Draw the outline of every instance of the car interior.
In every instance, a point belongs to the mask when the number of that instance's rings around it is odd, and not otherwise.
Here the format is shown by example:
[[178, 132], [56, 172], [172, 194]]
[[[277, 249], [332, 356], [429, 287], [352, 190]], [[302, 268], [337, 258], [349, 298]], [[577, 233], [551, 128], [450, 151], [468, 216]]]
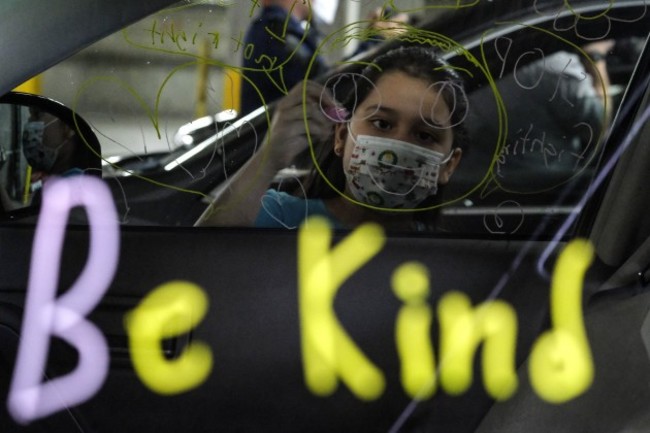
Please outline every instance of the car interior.
[[[644, 431], [650, 421], [650, 224], [648, 217], [650, 54], [647, 44], [650, 21], [646, 1], [610, 2], [608, 7], [586, 0], [556, 14], [559, 6], [536, 0], [532, 8], [512, 9], [505, 2], [445, 11], [419, 23], [417, 32], [387, 42], [318, 78], [321, 83], [337, 83], [336, 93], [346, 93], [354, 83], [330, 79], [357, 73], [368, 59], [395, 46], [413, 44], [412, 34], [427, 40], [467, 77], [469, 139], [463, 162], [445, 193], [446, 204], [440, 210], [441, 230], [434, 233], [372, 232], [361, 238], [357, 254], [364, 255], [363, 243], [382, 245], [354, 270], [341, 252], [356, 240], [357, 230], [331, 230], [324, 235], [329, 257], [324, 266], [348, 269], [336, 284], [329, 307], [343, 333], [384, 378], [383, 391], [373, 398], [359, 398], [342, 370], [336, 372], [332, 392], [319, 396], [305, 385], [305, 328], [310, 310], [306, 305], [305, 228], [296, 231], [245, 227], [192, 227], [216, 192], [255, 152], [271, 121], [275, 104], [234, 119], [226, 112], [203, 126], [187, 118], [190, 129], [178, 130], [179, 137], [190, 136], [192, 144], [161, 152], [110, 159], [101, 149], [106, 139], [93, 124], [93, 114], [71, 104], [21, 92], [9, 92], [0, 98], [1, 137], [11, 143], [8, 156], [0, 155], [0, 185], [5, 195], [0, 223], [0, 347], [0, 432], [216, 431], [313, 432], [507, 432]], [[67, 389], [61, 389], [60, 411], [26, 423], [16, 420], [8, 405], [25, 327], [24, 314], [37, 279], [36, 241], [47, 220], [29, 180], [31, 165], [22, 151], [30, 108], [45, 111], [70, 127], [80, 139], [81, 167], [85, 173], [103, 179], [111, 194], [119, 229], [119, 256], [111, 257], [97, 242], [82, 205], [73, 208], [59, 248], [49, 251], [58, 268], [52, 304], [68, 302], [67, 292], [90, 290], [79, 286], [96, 251], [112, 272], [108, 289], [81, 320], [102, 332], [110, 364], [98, 391], [77, 405], [66, 404]], [[516, 318], [514, 357], [518, 386], [513, 395], [501, 402], [486, 391], [485, 343], [478, 342], [467, 389], [455, 393], [439, 382], [432, 397], [420, 400], [405, 393], [402, 354], [396, 334], [408, 303], [394, 293], [397, 271], [414, 262], [423, 266], [430, 294], [419, 306], [433, 313], [428, 335], [438, 374], [443, 334], [442, 305], [452, 291], [464, 294], [473, 306], [499, 301], [512, 307]], [[610, 95], [611, 111], [600, 114], [601, 125], [588, 125], [590, 139], [577, 143], [573, 159], [560, 159], [561, 148], [544, 145], [515, 155], [513, 142], [534, 125], [525, 115], [536, 97], [557, 98], [562, 74], [544, 88], [517, 81], [527, 68], [562, 51], [595, 65], [584, 46], [595, 39], [612, 40], [605, 77], [593, 81]], [[592, 384], [576, 398], [557, 404], [542, 399], [531, 381], [530, 359], [541, 336], [558, 325], [552, 293], [559, 279], [555, 265], [566, 246], [579, 237], [593, 244], [594, 258], [583, 278], [578, 323], [586, 333], [594, 369]], [[195, 346], [204, 345], [211, 353], [211, 371], [195, 388], [168, 394], [153, 391], [137, 372], [131, 326], [142, 301], [169, 283], [190, 282], [206, 295], [207, 313], [199, 319], [179, 309], [174, 313], [179, 325], [164, 333], [157, 346], [159, 363], [177, 365]], [[73, 374], [82, 361], [79, 347], [50, 331], [42, 384]], [[276, 176], [274, 187], [295, 192], [314, 163], [310, 152]], [[132, 12], [132, 23], [170, 2], [159, 1]], [[507, 90], [514, 82], [519, 92], [508, 97]], [[109, 35], [108, 27], [88, 38]]]

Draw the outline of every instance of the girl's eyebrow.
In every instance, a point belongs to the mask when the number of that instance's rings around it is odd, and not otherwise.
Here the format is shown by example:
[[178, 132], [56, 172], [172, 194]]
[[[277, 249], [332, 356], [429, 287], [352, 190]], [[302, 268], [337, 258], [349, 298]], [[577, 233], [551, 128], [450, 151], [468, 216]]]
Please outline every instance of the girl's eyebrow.
[[370, 115], [378, 112], [387, 111], [390, 113], [388, 114], [392, 114], [396, 111], [385, 107], [380, 104], [374, 104], [366, 107], [363, 111], [364, 115]]
[[437, 130], [440, 129], [447, 129], [449, 128], [445, 126], [443, 122], [439, 122], [434, 118], [427, 120], [422, 116], [420, 116], [420, 120], [423, 125]]

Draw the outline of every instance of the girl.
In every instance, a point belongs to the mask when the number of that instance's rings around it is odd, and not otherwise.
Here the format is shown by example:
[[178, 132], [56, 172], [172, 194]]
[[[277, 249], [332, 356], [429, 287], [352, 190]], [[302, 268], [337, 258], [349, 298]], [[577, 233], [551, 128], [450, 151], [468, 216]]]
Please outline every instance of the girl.
[[[252, 225], [260, 227], [276, 227], [297, 228], [307, 216], [319, 214], [328, 218], [335, 227], [350, 228], [367, 221], [377, 222], [390, 229], [423, 230], [430, 227], [422, 212], [413, 209], [431, 207], [439, 197], [438, 189], [449, 181], [462, 156], [460, 145], [466, 106], [460, 80], [453, 70], [429, 49], [422, 47], [401, 47], [378, 57], [354, 81], [348, 97], [341, 108], [326, 89], [313, 82], [306, 83], [304, 105], [301, 87], [293, 90], [279, 103], [270, 128], [271, 134], [264, 147], [249, 160], [224, 187], [221, 193], [198, 221], [198, 225]], [[313, 181], [309, 182], [305, 198], [268, 188], [276, 173], [291, 164], [295, 157], [307, 147], [305, 119], [313, 142], [330, 137], [328, 151], [316, 168]]]

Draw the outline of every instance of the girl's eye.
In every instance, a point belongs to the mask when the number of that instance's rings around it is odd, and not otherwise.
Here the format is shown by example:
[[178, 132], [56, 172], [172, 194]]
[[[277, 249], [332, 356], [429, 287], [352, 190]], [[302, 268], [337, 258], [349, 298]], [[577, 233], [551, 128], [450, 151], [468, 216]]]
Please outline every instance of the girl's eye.
[[426, 143], [433, 143], [437, 142], [437, 136], [427, 131], [418, 131], [416, 134], [416, 138], [420, 141]]
[[391, 128], [391, 124], [387, 121], [383, 119], [373, 119], [375, 120], [371, 120], [372, 125], [376, 128], [380, 130], [388, 130]]

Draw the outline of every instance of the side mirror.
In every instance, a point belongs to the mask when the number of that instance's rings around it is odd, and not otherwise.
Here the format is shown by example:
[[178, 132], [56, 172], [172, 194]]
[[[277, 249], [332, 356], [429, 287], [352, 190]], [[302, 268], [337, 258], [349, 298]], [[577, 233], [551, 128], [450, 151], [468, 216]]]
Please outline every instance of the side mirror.
[[98, 139], [88, 124], [71, 110], [58, 102], [44, 97], [30, 94], [12, 92], [0, 97], [0, 204], [2, 209], [0, 220], [17, 220], [36, 215], [40, 207], [40, 189], [47, 179], [54, 176], [67, 176], [82, 174], [101, 176], [101, 152]]

